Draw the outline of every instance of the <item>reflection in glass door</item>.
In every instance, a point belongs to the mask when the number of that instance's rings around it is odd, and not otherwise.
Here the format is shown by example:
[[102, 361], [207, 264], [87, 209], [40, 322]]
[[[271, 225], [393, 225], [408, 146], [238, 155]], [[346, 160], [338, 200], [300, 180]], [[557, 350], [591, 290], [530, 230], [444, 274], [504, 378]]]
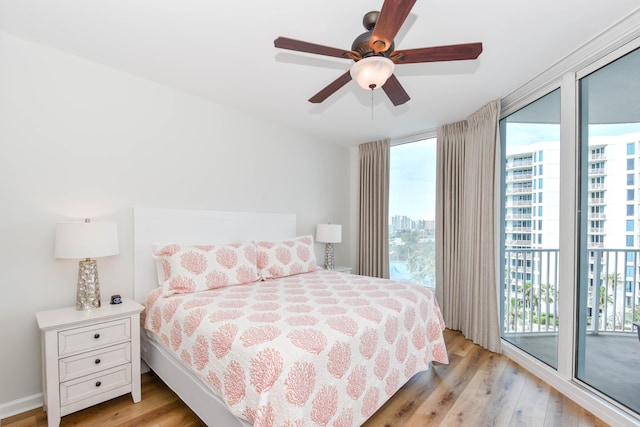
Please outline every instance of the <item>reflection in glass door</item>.
[[503, 150], [503, 223], [504, 229], [501, 326], [502, 338], [557, 369], [558, 311], [558, 275], [560, 156], [560, 88], [559, 88], [500, 121]]
[[640, 51], [636, 50], [581, 79], [579, 83], [580, 97], [580, 129], [581, 171], [580, 200], [581, 204], [579, 294], [576, 378], [635, 411], [640, 413], [640, 344], [632, 323], [640, 321], [640, 175], [640, 65]]

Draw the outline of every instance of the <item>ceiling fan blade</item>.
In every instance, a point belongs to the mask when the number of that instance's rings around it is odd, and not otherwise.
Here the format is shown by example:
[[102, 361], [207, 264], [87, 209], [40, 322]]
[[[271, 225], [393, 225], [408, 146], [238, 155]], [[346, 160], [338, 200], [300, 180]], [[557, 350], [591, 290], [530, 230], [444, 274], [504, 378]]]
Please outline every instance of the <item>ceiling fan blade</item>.
[[405, 103], [411, 99], [400, 83], [393, 73], [382, 87], [382, 88], [389, 98], [394, 105], [394, 107]]
[[399, 30], [416, 2], [416, 0], [385, 0], [374, 28], [369, 44], [376, 54], [387, 51], [390, 47]]
[[340, 49], [302, 41], [297, 40], [284, 37], [278, 37], [274, 42], [275, 47], [285, 49], [309, 53], [327, 56], [337, 57], [349, 59], [360, 59], [360, 55], [356, 52], [348, 50]]
[[349, 71], [347, 71], [319, 92], [309, 99], [309, 102], [314, 103], [321, 103], [331, 95], [352, 80], [352, 78]]
[[472, 43], [432, 47], [412, 49], [391, 52], [390, 58], [397, 64], [419, 63], [430, 62], [451, 61], [476, 59], [481, 53], [483, 49], [482, 42]]

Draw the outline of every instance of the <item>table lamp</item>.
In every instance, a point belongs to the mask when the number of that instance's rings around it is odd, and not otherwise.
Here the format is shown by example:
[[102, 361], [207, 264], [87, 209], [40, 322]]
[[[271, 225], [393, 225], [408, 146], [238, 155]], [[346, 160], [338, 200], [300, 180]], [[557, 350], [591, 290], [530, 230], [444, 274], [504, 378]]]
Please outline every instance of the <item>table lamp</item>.
[[93, 258], [115, 255], [119, 253], [117, 229], [116, 223], [110, 222], [92, 222], [88, 218], [82, 222], [65, 222], [56, 224], [55, 257], [63, 259], [80, 259], [78, 276], [76, 310], [90, 310], [101, 306], [98, 276], [97, 263]]
[[341, 243], [341, 236], [342, 226], [339, 224], [317, 224], [316, 241], [320, 243], [326, 243], [325, 248], [325, 255], [324, 268], [330, 270], [334, 270], [334, 256], [333, 243]]

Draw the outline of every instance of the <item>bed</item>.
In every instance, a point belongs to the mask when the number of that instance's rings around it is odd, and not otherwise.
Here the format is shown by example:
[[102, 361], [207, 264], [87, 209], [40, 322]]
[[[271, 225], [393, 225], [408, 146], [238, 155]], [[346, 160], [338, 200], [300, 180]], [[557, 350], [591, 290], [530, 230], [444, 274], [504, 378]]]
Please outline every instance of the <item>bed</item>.
[[[152, 209], [136, 209], [134, 213], [134, 298], [146, 306], [141, 337], [141, 355], [144, 362], [208, 425], [225, 427], [330, 425], [347, 427], [360, 425], [416, 373], [428, 369], [432, 361], [448, 363], [442, 332], [444, 325], [434, 294], [426, 288], [399, 282], [316, 269], [312, 236], [297, 237], [295, 215]], [[197, 288], [174, 287], [162, 283], [158, 259], [162, 258], [168, 278], [166, 263], [187, 251], [206, 251], [236, 250], [239, 257], [255, 246], [258, 266], [255, 277], [243, 272], [243, 282]], [[302, 255], [301, 267], [287, 258], [290, 270], [270, 265], [262, 255], [288, 246]]]

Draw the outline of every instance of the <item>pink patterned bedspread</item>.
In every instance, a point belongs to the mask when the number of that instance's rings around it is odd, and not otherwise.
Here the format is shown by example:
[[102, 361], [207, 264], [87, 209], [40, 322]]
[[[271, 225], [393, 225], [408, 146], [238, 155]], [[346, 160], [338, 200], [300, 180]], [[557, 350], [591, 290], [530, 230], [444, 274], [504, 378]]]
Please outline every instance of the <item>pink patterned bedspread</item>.
[[146, 305], [145, 328], [158, 336], [160, 341], [224, 400], [233, 414], [249, 421], [257, 427], [327, 425], [340, 427], [359, 426], [368, 418], [413, 375], [429, 368], [431, 361], [449, 363], [442, 332], [445, 326], [432, 290], [412, 284], [322, 270], [289, 277], [195, 293], [162, 297], [160, 288], [149, 293]]

